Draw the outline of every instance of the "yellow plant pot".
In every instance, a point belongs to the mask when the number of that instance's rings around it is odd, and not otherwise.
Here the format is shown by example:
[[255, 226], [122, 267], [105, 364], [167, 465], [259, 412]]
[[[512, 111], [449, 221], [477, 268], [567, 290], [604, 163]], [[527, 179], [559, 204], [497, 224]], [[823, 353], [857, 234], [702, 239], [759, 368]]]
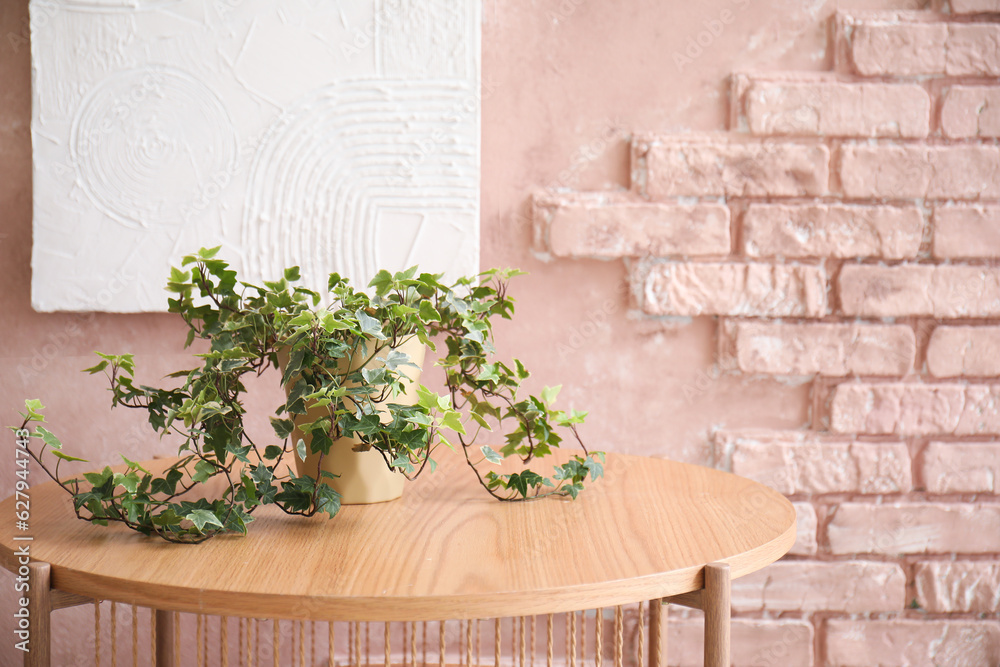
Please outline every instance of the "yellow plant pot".
[[[329, 453], [322, 458], [322, 470], [339, 476], [332, 479], [326, 477], [325, 481], [341, 495], [341, 504], [367, 504], [390, 501], [401, 497], [406, 480], [403, 474], [390, 470], [383, 455], [375, 449], [359, 452], [353, 451], [353, 447], [361, 442], [356, 436], [337, 439], [332, 443]], [[389, 398], [387, 402], [413, 406], [417, 400], [416, 390], [422, 369], [404, 365], [399, 371], [411, 381], [403, 393]], [[293, 421], [295, 426], [291, 436], [293, 444], [306, 437], [299, 428], [299, 424], [307, 424], [329, 415], [328, 407], [316, 407], [309, 410], [306, 415], [295, 415]], [[393, 349], [406, 353], [412, 363], [422, 367], [426, 349], [415, 336]], [[295, 455], [297, 472], [300, 476], [307, 475], [319, 479], [319, 454], [310, 453], [304, 461]], [[373, 358], [366, 365], [363, 358], [352, 360], [350, 372], [356, 371], [362, 368], [375, 369], [384, 365], [378, 358]], [[283, 373], [288, 360], [287, 350], [278, 350], [279, 365]], [[382, 422], [388, 422], [390, 417], [387, 411], [381, 411]], [[378, 352], [375, 357], [384, 357], [391, 350], [387, 348]], [[345, 359], [338, 371], [343, 373], [347, 363]], [[295, 382], [291, 381], [285, 386], [286, 394]], [[368, 344], [370, 350], [375, 341], [369, 339]]]

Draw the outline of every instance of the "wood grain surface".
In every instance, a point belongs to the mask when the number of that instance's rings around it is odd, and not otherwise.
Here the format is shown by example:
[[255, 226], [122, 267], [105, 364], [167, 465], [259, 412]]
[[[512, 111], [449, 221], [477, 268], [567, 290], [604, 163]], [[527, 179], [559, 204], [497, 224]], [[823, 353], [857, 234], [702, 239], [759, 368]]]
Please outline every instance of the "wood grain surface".
[[[707, 468], [658, 459], [609, 454], [604, 478], [593, 484], [575, 501], [553, 498], [521, 503], [501, 503], [488, 496], [459, 456], [449, 452], [436, 472], [409, 484], [400, 500], [376, 505], [344, 507], [335, 519], [290, 517], [271, 507], [258, 510], [246, 536], [220, 536], [200, 545], [178, 545], [140, 535], [119, 526], [100, 527], [75, 519], [70, 496], [51, 482], [31, 488], [32, 559], [50, 562], [53, 588], [85, 596], [180, 611], [272, 618], [387, 621], [453, 619], [552, 613], [629, 603], [680, 594], [701, 588], [706, 563], [728, 562], [733, 578], [758, 570], [785, 554], [795, 541], [795, 511], [786, 498], [756, 482]], [[13, 498], [0, 503], [0, 565], [14, 570], [14, 521]]]

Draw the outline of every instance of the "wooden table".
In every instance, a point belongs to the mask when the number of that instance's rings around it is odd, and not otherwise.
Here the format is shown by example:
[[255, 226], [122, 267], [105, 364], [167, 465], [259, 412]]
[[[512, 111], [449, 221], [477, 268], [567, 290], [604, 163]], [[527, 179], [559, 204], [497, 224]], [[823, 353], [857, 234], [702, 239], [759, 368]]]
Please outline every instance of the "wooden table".
[[[175, 545], [118, 527], [97, 527], [74, 517], [69, 496], [52, 482], [31, 488], [31, 532], [15, 532], [13, 498], [0, 503], [0, 564], [16, 573], [18, 566], [13, 535], [30, 535], [32, 564], [35, 647], [25, 665], [48, 665], [48, 611], [86, 599], [102, 599], [166, 610], [262, 618], [369, 621], [416, 621], [548, 614], [658, 600], [704, 609], [706, 667], [729, 667], [730, 578], [757, 571], [787, 553], [795, 539], [795, 511], [787, 499], [763, 485], [717, 470], [664, 460], [608, 454], [605, 478], [591, 485], [577, 500], [548, 499], [524, 503], [500, 503], [487, 495], [458, 456], [449, 456], [434, 474], [421, 475], [398, 501], [376, 505], [344, 507], [335, 519], [289, 517], [272, 508], [259, 509], [246, 537], [222, 536], [200, 545]], [[162, 641], [159, 665], [172, 664], [171, 647]], [[174, 615], [165, 613], [156, 621], [167, 625]]]

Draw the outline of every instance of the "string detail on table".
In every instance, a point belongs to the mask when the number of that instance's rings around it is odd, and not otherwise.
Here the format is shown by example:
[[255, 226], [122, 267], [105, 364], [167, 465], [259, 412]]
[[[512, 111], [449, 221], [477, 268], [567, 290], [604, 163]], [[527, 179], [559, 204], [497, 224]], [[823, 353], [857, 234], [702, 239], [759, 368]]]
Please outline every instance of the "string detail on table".
[[603, 608], [596, 609], [595, 622], [595, 667], [602, 667], [603, 661], [603, 637], [604, 621]]
[[547, 614], [547, 667], [552, 667], [554, 658], [553, 653], [553, 624], [554, 620], [552, 614]]
[[[105, 607], [94, 601], [94, 665], [118, 667], [120, 652], [132, 651], [131, 667], [156, 667], [159, 655], [168, 656], [162, 667], [190, 665], [194, 667], [256, 667], [262, 660], [275, 667], [484, 667], [535, 667], [537, 657], [549, 667], [585, 667], [665, 667], [665, 638], [666, 607], [659, 600], [611, 608], [606, 618], [604, 609], [487, 619], [476, 618], [438, 621], [438, 654], [432, 657], [433, 645], [427, 621], [382, 622], [382, 637], [373, 636], [372, 621], [317, 621], [306, 619], [273, 620], [149, 610], [149, 657], [142, 651], [145, 614], [132, 604], [128, 613], [112, 600]], [[493, 661], [483, 660], [483, 620], [493, 623]], [[347, 632], [338, 651], [337, 625], [346, 624]], [[126, 624], [130, 616], [132, 633], [118, 631], [119, 615]], [[372, 652], [377, 653], [382, 640], [383, 658], [372, 660]], [[540, 641], [545, 643], [544, 658], [537, 655]], [[565, 617], [565, 623], [556, 628], [557, 615]], [[327, 638], [317, 628], [325, 622]], [[536, 625], [544, 616], [545, 630]], [[593, 617], [593, 635], [588, 627]], [[273, 633], [265, 633], [269, 622]], [[605, 665], [605, 657], [614, 664]]]
[[280, 626], [279, 622], [276, 618], [272, 624], [272, 629], [273, 643], [272, 647], [273, 659], [273, 667], [280, 667]]
[[387, 621], [384, 625], [384, 663], [385, 667], [391, 667], [391, 624]]
[[525, 667], [525, 654], [526, 650], [525, 633], [525, 617], [521, 616], [519, 619], [518, 629], [519, 641], [519, 667]]
[[416, 641], [417, 631], [415, 622], [410, 622], [410, 653], [411, 665], [417, 665], [417, 645]]
[[117, 603], [112, 600], [110, 607], [110, 617], [111, 667], [117, 667]]
[[644, 603], [640, 602], [638, 606], [638, 614], [637, 633], [638, 639], [636, 643], [637, 653], [637, 664], [639, 667], [643, 667], [644, 661], [644, 650], [643, 652], [645, 638], [644, 633]]
[[615, 642], [614, 663], [615, 667], [622, 667], [623, 661], [623, 633], [624, 629], [623, 614], [623, 609], [621, 605], [617, 605], [615, 609], [614, 629], [615, 635]]
[[446, 653], [446, 636], [445, 638], [446, 626], [445, 621], [439, 621], [439, 648], [440, 652], [439, 663], [440, 667], [445, 667]]

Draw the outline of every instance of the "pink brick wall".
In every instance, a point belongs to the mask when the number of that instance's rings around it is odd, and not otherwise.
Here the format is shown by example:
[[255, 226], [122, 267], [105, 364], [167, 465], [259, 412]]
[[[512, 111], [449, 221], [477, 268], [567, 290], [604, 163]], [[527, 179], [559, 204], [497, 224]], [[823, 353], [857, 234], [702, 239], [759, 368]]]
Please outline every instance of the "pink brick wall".
[[[629, 193], [576, 192], [536, 197], [534, 222], [537, 249], [559, 258], [623, 259], [629, 272], [636, 313], [675, 326], [704, 317], [716, 326], [715, 375], [811, 385], [811, 429], [744, 429], [734, 420], [714, 434], [712, 461], [718, 467], [765, 482], [793, 499], [799, 516], [799, 540], [788, 557], [766, 570], [734, 582], [734, 665], [1000, 665], [1000, 263], [1000, 23], [997, 0], [953, 0], [950, 14], [934, 11], [839, 12], [831, 25], [832, 72], [733, 73], [730, 82], [730, 132], [674, 136], [633, 128]], [[698, 619], [686, 615], [670, 630], [675, 665], [697, 664]], [[765, 655], [777, 645], [783, 656]]]

